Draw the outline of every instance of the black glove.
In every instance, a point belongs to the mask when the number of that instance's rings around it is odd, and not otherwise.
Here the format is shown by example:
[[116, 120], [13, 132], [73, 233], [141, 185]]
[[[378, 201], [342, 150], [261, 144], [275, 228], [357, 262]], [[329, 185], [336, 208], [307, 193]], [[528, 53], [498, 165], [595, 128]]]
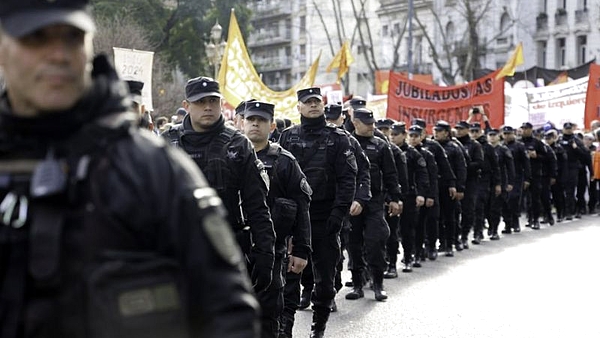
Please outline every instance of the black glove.
[[330, 234], [335, 234], [340, 232], [342, 228], [343, 222], [343, 217], [345, 216], [345, 212], [342, 211], [338, 209], [333, 209], [327, 221], [327, 233]]
[[255, 293], [259, 293], [265, 291], [270, 285], [272, 280], [273, 268], [273, 262], [274, 260], [273, 256], [263, 254], [253, 253], [251, 261], [251, 279]]

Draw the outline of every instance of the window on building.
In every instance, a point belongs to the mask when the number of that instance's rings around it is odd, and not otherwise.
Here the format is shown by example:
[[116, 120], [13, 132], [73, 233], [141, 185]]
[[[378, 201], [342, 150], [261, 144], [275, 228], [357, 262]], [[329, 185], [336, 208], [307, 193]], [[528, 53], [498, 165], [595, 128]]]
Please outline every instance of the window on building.
[[400, 24], [398, 23], [394, 23], [393, 26], [393, 35], [396, 35], [400, 33]]
[[586, 62], [587, 42], [587, 36], [583, 35], [585, 36], [578, 36], [577, 39], [577, 60], [579, 64], [583, 64]]
[[383, 25], [382, 28], [382, 36], [384, 36], [384, 37], [389, 35], [388, 26], [389, 25]]
[[587, 0], [578, 0], [578, 8], [581, 9], [586, 9], [587, 11]]
[[548, 10], [548, 0], [542, 0], [542, 12], [546, 13]]
[[566, 65], [566, 38], [558, 38], [556, 44], [557, 45], [556, 52], [556, 62], [557, 66], [561, 67]]
[[537, 64], [541, 67], [546, 67], [547, 47], [547, 42], [545, 41], [539, 41], [538, 43], [537, 41], [538, 47]]
[[306, 18], [305, 16], [301, 16], [299, 19], [300, 23], [299, 24], [300, 30], [301, 32], [305, 32], [306, 30]]
[[306, 45], [303, 44], [299, 46], [300, 48], [300, 58], [303, 60], [307, 59], [306, 58]]
[[414, 60], [415, 65], [421, 65], [423, 62], [423, 46], [422, 41], [423, 37], [420, 36], [415, 38], [414, 55]]
[[567, 0], [558, 0], [557, 7], [559, 8], [566, 9], [567, 7]]

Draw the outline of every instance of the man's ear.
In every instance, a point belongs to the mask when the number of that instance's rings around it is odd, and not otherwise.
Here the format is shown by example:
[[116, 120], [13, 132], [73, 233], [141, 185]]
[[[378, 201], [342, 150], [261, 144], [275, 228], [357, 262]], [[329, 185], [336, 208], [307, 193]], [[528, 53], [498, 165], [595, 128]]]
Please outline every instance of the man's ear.
[[189, 102], [187, 100], [183, 100], [182, 103], [182, 107], [187, 111], [189, 111]]
[[275, 121], [271, 121], [270, 130], [270, 132], [272, 132], [276, 129], [277, 125], [276, 125]]

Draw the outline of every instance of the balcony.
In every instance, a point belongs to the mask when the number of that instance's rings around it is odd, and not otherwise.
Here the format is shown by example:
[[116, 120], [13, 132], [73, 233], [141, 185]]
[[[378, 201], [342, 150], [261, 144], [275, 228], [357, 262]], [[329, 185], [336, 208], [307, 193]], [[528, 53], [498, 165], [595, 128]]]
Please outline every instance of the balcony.
[[270, 45], [285, 44], [291, 43], [292, 38], [291, 29], [285, 29], [282, 35], [282, 33], [275, 31], [260, 31], [257, 33], [251, 35], [248, 39], [248, 47], [252, 48], [268, 46]]
[[584, 9], [576, 10], [575, 13], [575, 26], [574, 30], [576, 34], [579, 34], [583, 32], [589, 32], [590, 28], [589, 13], [587, 8], [582, 8]]
[[548, 15], [545, 13], [540, 13], [536, 18], [536, 27], [537, 31], [541, 31], [548, 30]]
[[268, 72], [284, 70], [292, 68], [292, 56], [284, 56], [282, 57], [260, 58], [254, 59], [254, 64], [258, 72]]
[[583, 8], [575, 11], [575, 17], [576, 23], [580, 23], [584, 21], [588, 21], [589, 19], [588, 14], [588, 10], [587, 8]]
[[567, 13], [565, 9], [563, 8], [558, 8], [555, 14], [555, 22], [557, 26], [562, 26], [567, 24]]
[[265, 3], [265, 1], [261, 1], [253, 2], [253, 5], [250, 7], [253, 13], [253, 19], [257, 21], [272, 18], [283, 16], [287, 16], [292, 14], [292, 1], [285, 0], [277, 2]]

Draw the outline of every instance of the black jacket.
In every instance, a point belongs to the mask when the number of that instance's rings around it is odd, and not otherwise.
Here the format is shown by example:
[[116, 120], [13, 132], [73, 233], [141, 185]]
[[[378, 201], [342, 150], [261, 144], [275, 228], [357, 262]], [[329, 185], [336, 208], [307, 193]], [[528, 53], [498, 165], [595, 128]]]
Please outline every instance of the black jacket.
[[515, 186], [515, 174], [514, 159], [512, 153], [509, 148], [500, 144], [494, 147], [498, 158], [498, 162], [500, 170], [501, 183], [503, 191], [505, 191], [507, 185]]
[[457, 177], [451, 166], [449, 162], [448, 156], [444, 148], [436, 141], [432, 139], [427, 138], [423, 140], [423, 146], [427, 148], [434, 156], [437, 164], [439, 177], [440, 181], [443, 182], [445, 187], [457, 187], [456, 184]]
[[467, 164], [467, 175], [468, 179], [474, 178], [478, 178], [481, 173], [484, 163], [484, 154], [480, 143], [471, 139], [472, 138], [468, 135], [463, 136], [456, 139], [463, 145], [469, 155], [469, 160]]
[[429, 189], [425, 193], [424, 197], [432, 199], [437, 200], [439, 195], [438, 180], [438, 167], [433, 154], [429, 151], [427, 147], [422, 145], [415, 147], [421, 154], [425, 160], [429, 179]]
[[515, 170], [515, 177], [518, 184], [522, 184], [523, 181], [531, 182], [531, 166], [529, 157], [526, 151], [525, 146], [522, 142], [516, 140], [511, 142], [506, 142], [505, 144], [511, 151], [513, 155]]
[[[94, 84], [92, 90], [70, 111], [46, 114], [37, 118], [20, 118], [13, 116], [5, 93], [0, 100], [0, 159], [3, 181], [0, 191], [3, 200], [10, 192], [30, 201], [26, 223], [20, 227], [0, 225], [0, 337], [88, 337], [91, 333], [98, 337], [114, 336], [115, 322], [130, 323], [122, 311], [136, 310], [119, 301], [135, 295], [136, 288], [130, 284], [126, 289], [111, 289], [117, 294], [105, 293], [111, 284], [97, 284], [102, 280], [118, 283], [111, 275], [125, 268], [140, 269], [146, 262], [169, 261], [170, 266], [179, 266], [177, 275], [169, 275], [189, 286], [178, 304], [190, 310], [186, 319], [193, 337], [257, 337], [257, 304], [252, 295], [240, 252], [224, 219], [221, 202], [193, 163], [180, 151], [169, 146], [161, 139], [128, 123], [136, 116], [125, 112], [130, 103], [123, 95], [127, 91], [105, 59], [101, 57], [94, 61]], [[42, 189], [35, 192], [46, 197], [34, 197], [29, 188], [32, 170], [40, 167], [40, 161], [47, 157], [57, 160], [67, 180], [55, 193]], [[141, 320], [130, 335], [153, 332], [160, 323], [150, 320]], [[151, 274], [149, 278], [134, 278], [141, 288], [155, 289], [157, 275]], [[20, 321], [20, 334], [12, 335], [14, 320]], [[56, 175], [45, 183], [60, 182]], [[104, 322], [108, 316], [114, 317], [116, 321]], [[93, 301], [100, 298], [101, 307]]]
[[405, 153], [407, 159], [408, 185], [408, 189], [405, 189], [406, 193], [415, 196], [420, 196], [425, 197], [430, 189], [429, 178], [426, 161], [418, 150], [404, 142], [399, 148]]
[[481, 136], [476, 140], [481, 144], [484, 156], [483, 159], [484, 159], [483, 164], [481, 170], [481, 174], [482, 180], [489, 181], [492, 187], [502, 184], [500, 176], [500, 169], [498, 163], [498, 158], [496, 152], [494, 148], [487, 140], [487, 136]]
[[[451, 167], [451, 172], [456, 175], [455, 188], [460, 193], [465, 191], [466, 180], [467, 174], [467, 167], [465, 159], [462, 151], [460, 147], [452, 140], [449, 139], [438, 143], [444, 148], [447, 155], [448, 161]], [[440, 183], [439, 184], [440, 189], [444, 188], [453, 187], [449, 181], [445, 181], [442, 176]], [[439, 162], [438, 165], [439, 168]]]
[[400, 189], [398, 181], [398, 176], [393, 155], [388, 143], [377, 137], [365, 137], [354, 134], [353, 136], [357, 139], [368, 158], [370, 163], [371, 191], [373, 197], [387, 195], [393, 201], [401, 201]]

